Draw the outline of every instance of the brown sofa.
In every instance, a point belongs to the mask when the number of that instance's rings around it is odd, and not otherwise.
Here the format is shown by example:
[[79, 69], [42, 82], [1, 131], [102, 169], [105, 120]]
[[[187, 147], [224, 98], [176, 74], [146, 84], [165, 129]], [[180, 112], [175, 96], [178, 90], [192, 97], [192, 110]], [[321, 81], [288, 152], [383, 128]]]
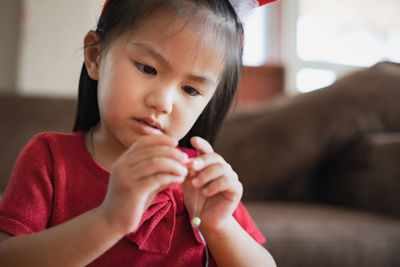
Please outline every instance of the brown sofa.
[[[294, 97], [286, 97], [275, 100], [262, 109], [231, 112], [216, 142], [215, 149], [222, 154], [238, 173], [245, 190], [243, 199], [254, 219], [267, 238], [266, 246], [281, 266], [400, 266], [400, 66], [392, 63], [380, 63], [373, 67], [347, 76], [328, 88]], [[0, 160], [0, 192], [4, 189], [13, 164], [19, 151], [34, 133], [49, 130], [68, 132], [72, 129], [76, 100], [10, 96], [0, 96]]]

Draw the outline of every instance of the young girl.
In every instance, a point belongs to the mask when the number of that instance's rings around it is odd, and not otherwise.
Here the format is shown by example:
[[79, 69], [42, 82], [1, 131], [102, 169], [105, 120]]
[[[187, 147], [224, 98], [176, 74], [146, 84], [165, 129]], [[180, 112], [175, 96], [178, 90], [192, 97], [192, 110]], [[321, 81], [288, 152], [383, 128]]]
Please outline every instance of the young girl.
[[[19, 155], [0, 207], [0, 266], [159, 266], [203, 266], [208, 259], [211, 266], [276, 266], [271, 256], [260, 244], [264, 239], [240, 202], [242, 187], [236, 174], [225, 160], [214, 152], [211, 145], [233, 98], [240, 74], [243, 30], [234, 8], [239, 11], [242, 1], [214, 0], [112, 0], [106, 2], [96, 30], [88, 33], [85, 38], [84, 62], [79, 88], [78, 114], [73, 134], [42, 133], [35, 136]], [[190, 223], [193, 217], [200, 217], [199, 233]], [[211, 256], [204, 252], [206, 242]]]

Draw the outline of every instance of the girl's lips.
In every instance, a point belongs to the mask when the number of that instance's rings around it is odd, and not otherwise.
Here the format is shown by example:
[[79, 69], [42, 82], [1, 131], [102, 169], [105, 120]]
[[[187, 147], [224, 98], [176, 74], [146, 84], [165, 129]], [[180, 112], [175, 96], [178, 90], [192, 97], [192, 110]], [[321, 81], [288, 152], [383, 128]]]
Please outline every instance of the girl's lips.
[[154, 126], [143, 120], [136, 119], [132, 119], [132, 125], [134, 129], [134, 130], [140, 134], [146, 135], [157, 134], [162, 134], [162, 131], [156, 126]]

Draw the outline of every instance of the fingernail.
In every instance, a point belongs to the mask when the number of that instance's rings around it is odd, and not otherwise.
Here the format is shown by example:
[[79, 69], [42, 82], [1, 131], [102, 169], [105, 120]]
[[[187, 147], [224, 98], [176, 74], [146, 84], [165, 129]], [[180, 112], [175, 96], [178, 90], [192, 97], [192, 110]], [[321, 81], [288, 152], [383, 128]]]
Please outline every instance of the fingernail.
[[199, 182], [200, 181], [196, 178], [197, 179], [193, 179], [192, 182], [193, 185], [197, 185]]
[[189, 162], [189, 158], [187, 154], [186, 153], [182, 153], [182, 158], [184, 163], [185, 163]]
[[180, 173], [184, 176], [186, 176], [188, 173], [188, 169], [182, 166], [181, 168], [180, 166]]
[[200, 160], [196, 159], [193, 159], [192, 161], [192, 165], [194, 169], [198, 169], [199, 168], [201, 163], [200, 164]]

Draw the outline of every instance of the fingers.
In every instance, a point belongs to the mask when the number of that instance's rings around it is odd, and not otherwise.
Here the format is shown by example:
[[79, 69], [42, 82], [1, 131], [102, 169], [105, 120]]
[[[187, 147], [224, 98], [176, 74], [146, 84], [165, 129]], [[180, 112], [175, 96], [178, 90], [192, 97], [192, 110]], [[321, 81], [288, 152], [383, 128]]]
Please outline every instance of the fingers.
[[143, 179], [141, 182], [145, 188], [146, 188], [150, 191], [154, 191], [159, 192], [165, 189], [171, 185], [173, 184], [182, 183], [186, 177], [182, 176], [178, 176], [166, 174], [162, 174], [160, 173], [154, 175], [147, 179]]
[[186, 153], [185, 153], [174, 147], [167, 146], [163, 145], [158, 145], [160, 146], [153, 146], [145, 147], [139, 151], [141, 152], [139, 153], [133, 153], [126, 155], [131, 158], [131, 160], [130, 164], [132, 165], [136, 162], [145, 161], [143, 160], [148, 160], [151, 158], [157, 157], [161, 157], [170, 158], [179, 162], [184, 165], [188, 162], [189, 162], [189, 158]]
[[158, 173], [169, 174], [177, 176], [181, 176], [185, 177], [188, 173], [188, 169], [181, 164], [175, 160], [169, 158], [161, 157], [152, 157], [147, 160], [140, 161], [139, 163], [135, 164], [134, 168], [132, 168], [132, 171], [137, 178], [138, 179], [157, 174]]
[[191, 170], [196, 171], [200, 171], [207, 166], [218, 163], [225, 164], [223, 163], [227, 164], [221, 156], [215, 153], [210, 153], [212, 154], [204, 154], [198, 157], [194, 158], [192, 158], [189, 165], [188, 166]]
[[221, 156], [214, 152], [210, 144], [202, 138], [192, 138], [192, 145], [200, 152], [200, 156], [192, 159], [189, 167], [190, 171], [196, 172], [196, 174], [191, 181], [192, 186], [195, 188], [201, 188], [204, 196], [207, 197], [223, 192], [224, 197], [229, 196], [233, 199], [242, 193], [241, 184], [238, 179], [237, 175], [232, 168]]
[[136, 180], [146, 178], [146, 177], [160, 173], [173, 175], [177, 176], [181, 176], [185, 177], [188, 173], [188, 169], [182, 165], [182, 163], [171, 158], [159, 156], [154, 156], [147, 159], [138, 161], [128, 162], [129, 158], [115, 162], [112, 168], [112, 173], [116, 174], [117, 177], [121, 177], [123, 179], [129, 179]]
[[[242, 184], [239, 181], [235, 175], [222, 175], [217, 177], [211, 176], [214, 178], [207, 177], [207, 179], [194, 179], [192, 182], [196, 181], [193, 187], [201, 189], [201, 192], [204, 197], [210, 197], [216, 195], [220, 193], [225, 198], [230, 201], [234, 201], [239, 200], [243, 192]], [[217, 172], [212, 174], [217, 175]]]
[[238, 177], [237, 175], [228, 164], [215, 163], [205, 168], [194, 177], [191, 182], [192, 182], [193, 187], [198, 188], [203, 187], [215, 180], [218, 179], [228, 179], [234, 181], [238, 181]]
[[130, 177], [133, 179], [139, 179], [157, 173], [162, 173], [180, 176], [185, 176], [187, 173], [187, 168], [183, 167], [189, 160], [187, 154], [177, 149], [175, 140], [166, 136], [153, 135], [151, 136], [145, 136], [141, 138], [122, 155], [114, 164], [113, 169], [120, 170], [124, 173], [130, 173]]
[[171, 147], [175, 147], [178, 145], [178, 141], [166, 135], [147, 135], [142, 137], [133, 144], [128, 150], [129, 151], [133, 149], [139, 149], [144, 147], [153, 146], [158, 146], [162, 145]]
[[159, 192], [172, 185], [184, 182], [188, 169], [182, 165], [188, 160], [187, 155], [176, 148], [177, 141], [167, 136], [155, 135], [149, 135], [140, 138], [122, 155], [113, 163], [106, 197], [102, 205], [109, 215], [110, 221], [112, 221], [121, 229], [121, 232], [126, 233], [132, 232], [137, 226], [145, 210], [149, 207], [156, 196]]
[[205, 168], [194, 177], [192, 181], [193, 186], [197, 188], [198, 187], [204, 186], [204, 185], [212, 180], [216, 179], [221, 176], [225, 175], [226, 171], [224, 167], [221, 163], [217, 163], [209, 166]]
[[191, 141], [192, 146], [197, 150], [198, 150], [200, 154], [213, 153], [214, 151], [211, 145], [204, 139], [200, 137], [192, 137], [190, 141]]
[[204, 188], [202, 190], [202, 194], [206, 197], [212, 196], [217, 194], [221, 192], [224, 192], [224, 197], [232, 201], [236, 201], [236, 195], [239, 199], [242, 193], [242, 185], [239, 181], [235, 180], [229, 179], [225, 176], [223, 176], [219, 178], [214, 180], [210, 183]]

